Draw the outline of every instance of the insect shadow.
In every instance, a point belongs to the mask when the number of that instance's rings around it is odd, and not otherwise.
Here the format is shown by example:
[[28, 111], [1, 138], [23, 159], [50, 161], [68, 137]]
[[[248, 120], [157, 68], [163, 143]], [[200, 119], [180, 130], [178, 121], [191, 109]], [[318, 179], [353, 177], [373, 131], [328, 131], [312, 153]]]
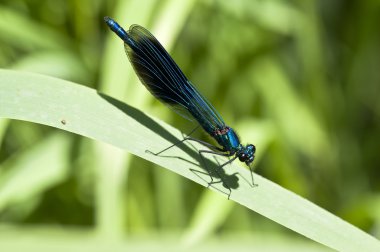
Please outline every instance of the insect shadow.
[[[192, 147], [193, 151], [197, 153], [196, 159], [197, 163], [187, 160], [181, 157], [175, 156], [164, 155], [165, 152], [172, 148], [177, 147], [184, 144], [185, 140], [201, 126], [198, 126], [189, 133], [191, 134], [187, 134], [182, 133], [182, 140], [178, 141], [174, 143], [170, 146], [160, 151], [155, 153], [147, 149], [145, 153], [149, 153], [153, 155], [168, 158], [174, 158], [179, 159], [192, 164], [201, 168], [206, 171], [201, 171], [194, 169], [190, 168], [190, 171], [194, 173], [194, 174], [209, 185], [206, 187], [212, 187], [221, 192], [227, 195], [229, 200], [232, 192], [231, 188], [231, 184], [235, 190], [238, 186], [238, 179], [236, 175], [241, 175], [237, 172], [231, 175], [227, 175], [223, 169], [221, 169], [221, 165], [218, 159], [219, 157], [214, 155], [213, 157], [216, 162], [212, 162], [205, 158], [198, 149], [194, 146], [192, 141], [186, 141], [187, 145]], [[222, 182], [222, 186], [228, 190], [228, 193], [217, 188], [212, 185], [218, 184]], [[206, 175], [211, 179], [208, 182], [202, 175]], [[230, 179], [227, 183], [226, 176]], [[218, 180], [214, 180], [214, 178], [218, 178]], [[203, 143], [200, 140], [199, 143]]]
[[[182, 143], [175, 146], [175, 147], [180, 149], [186, 153], [196, 161], [196, 163], [192, 161], [176, 156], [159, 155], [159, 156], [169, 158], [174, 158], [182, 160], [196, 166], [200, 167], [204, 171], [200, 171], [193, 169], [189, 169], [210, 186], [217, 183], [222, 183], [223, 187], [227, 189], [229, 193], [223, 191], [215, 187], [213, 187], [230, 197], [232, 189], [237, 189], [239, 186], [237, 175], [241, 175], [237, 172], [232, 174], [226, 174], [224, 170], [219, 168], [219, 165], [205, 158], [202, 159], [195, 147], [191, 145], [192, 148], [187, 145]], [[180, 140], [164, 128], [141, 111], [118, 100], [102, 93], [98, 91], [98, 95], [127, 115], [131, 117], [145, 127], [160, 135], [172, 144], [178, 143]], [[206, 181], [202, 175], [208, 175], [211, 179], [211, 181]], [[153, 151], [147, 150], [147, 152], [154, 153]], [[214, 157], [218, 163], [217, 159]]]

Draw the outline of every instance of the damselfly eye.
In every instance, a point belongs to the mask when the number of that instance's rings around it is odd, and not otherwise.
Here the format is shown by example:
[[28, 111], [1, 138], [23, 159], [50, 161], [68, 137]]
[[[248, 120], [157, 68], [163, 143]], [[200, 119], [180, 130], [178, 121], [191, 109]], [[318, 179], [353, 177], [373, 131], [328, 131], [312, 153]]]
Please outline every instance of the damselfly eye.
[[247, 144], [247, 149], [249, 149], [254, 153], [255, 153], [256, 149], [255, 145], [251, 144], [249, 144], [248, 146]]
[[247, 156], [245, 153], [241, 153], [239, 156], [239, 160], [242, 162], [244, 162], [246, 160]]

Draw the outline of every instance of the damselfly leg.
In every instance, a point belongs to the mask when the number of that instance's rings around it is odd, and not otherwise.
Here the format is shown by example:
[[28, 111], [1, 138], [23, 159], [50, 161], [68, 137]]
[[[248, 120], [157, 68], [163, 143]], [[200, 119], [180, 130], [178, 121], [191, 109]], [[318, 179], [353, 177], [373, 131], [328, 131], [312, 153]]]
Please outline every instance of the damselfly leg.
[[233, 162], [237, 157], [237, 156], [234, 157], [221, 165], [220, 165], [214, 170], [216, 174], [220, 179], [220, 181], [215, 182], [211, 171], [206, 162], [204, 154], [210, 154], [227, 157], [230, 157], [234, 155], [226, 152], [221, 148], [213, 145], [207, 142], [195, 138], [189, 137], [200, 127], [198, 126], [190, 132], [187, 136], [164, 149], [160, 151], [155, 153], [149, 150], [145, 151], [156, 156], [160, 155], [166, 151], [186, 141], [190, 141], [197, 142], [211, 149], [212, 150], [198, 150], [198, 153], [201, 158], [201, 162], [203, 163], [203, 167], [205, 167], [208, 174], [211, 180], [208, 184], [208, 186], [213, 184], [222, 182], [225, 187], [229, 190], [228, 199], [230, 198], [231, 192], [231, 188], [223, 177], [221, 173], [223, 167]]

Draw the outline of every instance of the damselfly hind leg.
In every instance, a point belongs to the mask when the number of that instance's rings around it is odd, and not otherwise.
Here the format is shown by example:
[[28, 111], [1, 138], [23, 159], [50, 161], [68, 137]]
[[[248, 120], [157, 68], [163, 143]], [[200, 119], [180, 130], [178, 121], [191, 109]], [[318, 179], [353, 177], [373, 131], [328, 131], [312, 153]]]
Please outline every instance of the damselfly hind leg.
[[157, 156], [170, 149], [186, 141], [187, 140], [189, 140], [189, 136], [193, 134], [200, 126], [198, 126], [192, 130], [188, 135], [187, 133], [187, 137], [182, 138], [184, 139], [178, 141], [164, 149], [156, 153], [153, 152], [149, 150], [145, 150], [146, 153], [149, 153], [153, 155]]

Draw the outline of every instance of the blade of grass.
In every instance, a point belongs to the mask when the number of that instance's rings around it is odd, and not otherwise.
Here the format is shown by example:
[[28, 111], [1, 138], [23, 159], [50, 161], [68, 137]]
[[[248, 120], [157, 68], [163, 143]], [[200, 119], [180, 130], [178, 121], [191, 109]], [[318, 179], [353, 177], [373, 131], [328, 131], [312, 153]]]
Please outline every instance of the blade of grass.
[[[30, 49], [34, 47], [47, 48], [66, 48], [69, 43], [69, 40], [59, 32], [53, 29], [42, 23], [37, 22], [30, 18], [25, 15], [21, 14], [6, 7], [0, 6], [0, 16], [2, 17], [0, 20], [0, 37], [5, 41], [14, 46], [19, 47], [25, 49]], [[14, 27], [22, 27], [22, 29], [14, 29]]]
[[56, 133], [46, 138], [42, 141], [26, 151], [23, 151], [0, 166], [0, 169], [6, 170], [0, 176], [0, 211], [9, 205], [22, 202], [34, 197], [40, 194], [49, 188], [65, 180], [68, 175], [67, 162], [67, 155], [61, 155], [68, 150], [69, 139], [61, 133]]
[[[0, 70], [0, 117], [29, 121], [51, 126], [111, 144], [157, 164], [198, 183], [206, 186], [209, 177], [198, 165], [199, 159], [197, 151], [185, 144], [172, 149], [165, 154], [167, 157], [153, 156], [145, 150], [157, 151], [181, 139], [182, 135], [179, 131], [164, 123], [146, 115], [142, 112], [95, 90], [66, 81], [40, 75], [4, 70]], [[231, 196], [232, 200], [282, 225], [326, 246], [341, 251], [380, 251], [380, 241], [312, 203], [260, 176], [255, 174], [255, 182], [260, 185], [252, 189], [248, 182], [250, 177], [249, 170], [241, 169], [237, 162], [226, 169], [225, 179], [233, 190]], [[226, 192], [224, 187], [219, 183], [211, 187], [212, 190]], [[213, 162], [209, 161], [210, 169]]]

